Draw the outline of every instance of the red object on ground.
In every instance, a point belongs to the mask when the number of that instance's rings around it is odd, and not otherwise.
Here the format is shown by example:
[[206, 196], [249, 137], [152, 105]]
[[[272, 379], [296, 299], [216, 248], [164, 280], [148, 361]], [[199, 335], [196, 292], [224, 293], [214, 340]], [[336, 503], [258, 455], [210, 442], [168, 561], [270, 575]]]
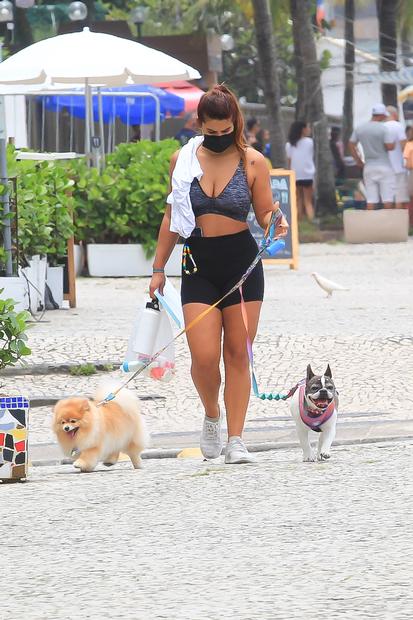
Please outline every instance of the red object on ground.
[[184, 113], [188, 113], [196, 111], [200, 99], [204, 92], [203, 90], [186, 81], [180, 81], [156, 83], [156, 86], [185, 100], [185, 104]]

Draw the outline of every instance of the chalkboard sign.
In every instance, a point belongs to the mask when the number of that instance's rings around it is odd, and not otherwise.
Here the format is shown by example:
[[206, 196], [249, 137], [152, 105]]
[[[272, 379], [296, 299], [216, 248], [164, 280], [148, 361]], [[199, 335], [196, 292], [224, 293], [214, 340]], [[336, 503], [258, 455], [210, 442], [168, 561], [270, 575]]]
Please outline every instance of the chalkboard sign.
[[[288, 234], [285, 240], [285, 249], [274, 258], [269, 259], [265, 259], [265, 262], [290, 265], [290, 269], [298, 269], [298, 230], [296, 200], [295, 174], [292, 170], [276, 169], [272, 169], [270, 173], [271, 188], [274, 202], [278, 201], [283, 212], [290, 226]], [[253, 209], [251, 208], [247, 220], [252, 234], [259, 245], [265, 233], [257, 223]]]

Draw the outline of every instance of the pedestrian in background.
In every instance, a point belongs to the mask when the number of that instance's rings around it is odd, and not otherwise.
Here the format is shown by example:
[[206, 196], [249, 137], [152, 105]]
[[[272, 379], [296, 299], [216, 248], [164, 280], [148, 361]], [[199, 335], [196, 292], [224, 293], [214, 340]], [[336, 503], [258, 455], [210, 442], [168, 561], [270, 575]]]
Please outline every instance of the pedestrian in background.
[[268, 129], [260, 129], [256, 136], [258, 144], [260, 147], [258, 150], [263, 153], [265, 157], [270, 158], [271, 152], [270, 133]]
[[[374, 209], [381, 201], [385, 208], [392, 208], [395, 196], [396, 182], [395, 175], [389, 159], [388, 152], [394, 149], [394, 143], [390, 127], [384, 122], [389, 115], [383, 103], [373, 106], [371, 119], [354, 130], [349, 143], [349, 149], [357, 165], [363, 169], [363, 177], [366, 193], [367, 209]], [[358, 143], [363, 147], [364, 161], [358, 149]]]
[[341, 184], [346, 176], [346, 169], [344, 157], [344, 147], [342, 141], [340, 140], [341, 134], [341, 130], [339, 126], [334, 126], [331, 128], [330, 139], [330, 148], [333, 158], [335, 172], [336, 184]]
[[247, 145], [255, 147], [258, 141], [257, 135], [261, 128], [260, 121], [256, 117], [252, 117], [247, 120], [246, 127], [246, 141]]
[[396, 107], [392, 106], [387, 106], [387, 111], [389, 115], [386, 121], [386, 126], [390, 127], [392, 140], [395, 146], [393, 150], [389, 151], [388, 155], [393, 169], [395, 173], [396, 180], [395, 203], [396, 208], [408, 208], [408, 204], [410, 200], [409, 196], [407, 172], [404, 163], [403, 152], [406, 142], [406, 135], [405, 130], [402, 124], [399, 120], [399, 113]]
[[313, 195], [313, 184], [315, 172], [314, 157], [314, 144], [311, 135], [311, 129], [308, 123], [301, 121], [294, 121], [290, 128], [286, 149], [286, 153], [288, 160], [288, 167], [295, 171], [296, 178], [297, 204], [298, 217], [301, 218], [305, 215], [310, 222], [314, 219]]
[[196, 135], [197, 135], [198, 125], [197, 121], [197, 117], [195, 113], [185, 115], [185, 123], [179, 132], [175, 135], [175, 139], [179, 141], [181, 146], [187, 144], [190, 139]]
[[[409, 126], [406, 130], [406, 134], [407, 140], [405, 144], [403, 153], [405, 168], [406, 166], [408, 177], [408, 190], [410, 201], [410, 205], [412, 205], [413, 199], [413, 128]], [[410, 220], [412, 224], [413, 209], [411, 207], [409, 208], [410, 214]]]

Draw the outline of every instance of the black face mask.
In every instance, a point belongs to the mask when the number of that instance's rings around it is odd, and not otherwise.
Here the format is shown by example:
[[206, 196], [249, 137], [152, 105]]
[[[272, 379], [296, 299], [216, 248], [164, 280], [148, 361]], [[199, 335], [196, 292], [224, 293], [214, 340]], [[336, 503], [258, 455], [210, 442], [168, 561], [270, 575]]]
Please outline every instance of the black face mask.
[[206, 134], [204, 136], [204, 140], [202, 144], [205, 148], [217, 153], [221, 153], [234, 144], [235, 136], [235, 131], [230, 132], [232, 133], [224, 134], [219, 136]]

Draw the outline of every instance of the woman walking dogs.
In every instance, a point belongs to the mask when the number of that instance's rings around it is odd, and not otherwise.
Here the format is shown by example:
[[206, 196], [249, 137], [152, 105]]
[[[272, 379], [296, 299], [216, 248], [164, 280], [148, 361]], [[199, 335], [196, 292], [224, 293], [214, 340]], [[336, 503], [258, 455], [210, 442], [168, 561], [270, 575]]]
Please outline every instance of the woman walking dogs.
[[[167, 200], [168, 204], [160, 229], [150, 288], [151, 298], [158, 287], [162, 291], [165, 282], [164, 267], [180, 235], [185, 239], [181, 294], [186, 325], [224, 295], [239, 279], [257, 254], [257, 247], [246, 222], [251, 202], [260, 227], [266, 228], [274, 211], [278, 211], [278, 203], [273, 205], [268, 166], [262, 154], [245, 144], [243, 118], [235, 95], [226, 86], [218, 85], [203, 95], [198, 105], [198, 120], [203, 134], [192, 139], [172, 157], [170, 169], [172, 190]], [[193, 380], [205, 410], [205, 417], [201, 437], [201, 450], [205, 458], [212, 459], [220, 455], [223, 444], [221, 429], [222, 411], [218, 403], [221, 381], [220, 366], [222, 331], [225, 375], [224, 398], [228, 429], [228, 441], [225, 453], [225, 462], [232, 464], [253, 462], [241, 438], [250, 394], [250, 378], [245, 329], [241, 313], [240, 294], [237, 290], [206, 315], [187, 335], [192, 361], [191, 372]], [[243, 294], [246, 306], [251, 341], [255, 338], [264, 291], [263, 267], [260, 261], [243, 284]], [[275, 233], [284, 237], [289, 227], [283, 216]]]

